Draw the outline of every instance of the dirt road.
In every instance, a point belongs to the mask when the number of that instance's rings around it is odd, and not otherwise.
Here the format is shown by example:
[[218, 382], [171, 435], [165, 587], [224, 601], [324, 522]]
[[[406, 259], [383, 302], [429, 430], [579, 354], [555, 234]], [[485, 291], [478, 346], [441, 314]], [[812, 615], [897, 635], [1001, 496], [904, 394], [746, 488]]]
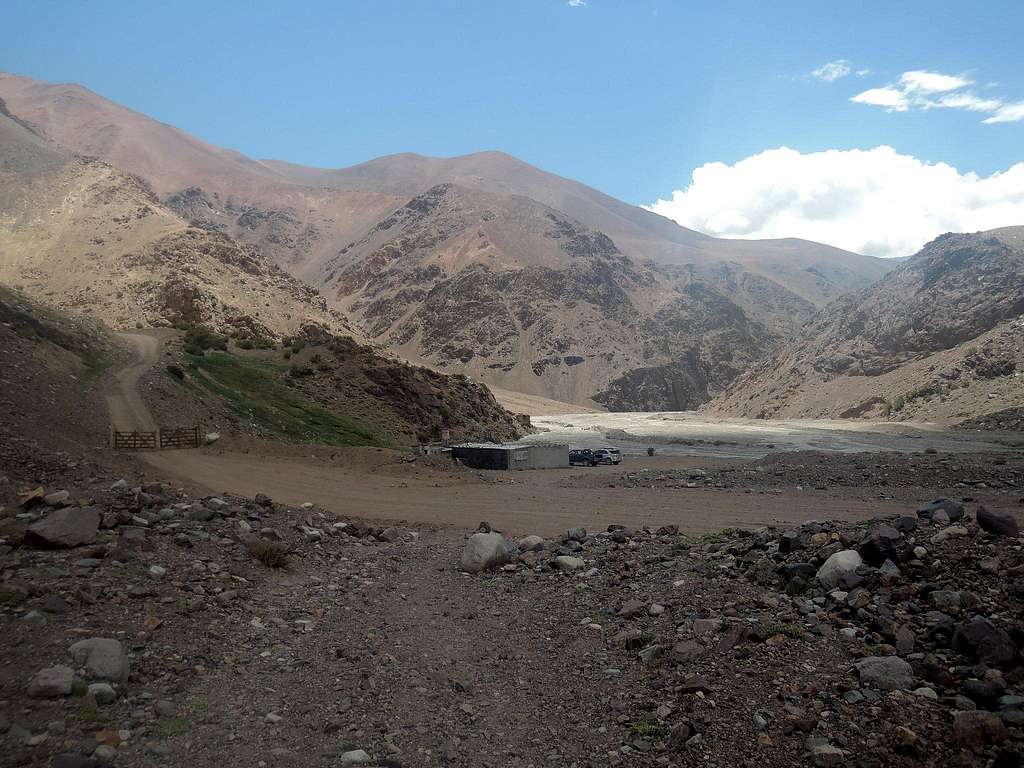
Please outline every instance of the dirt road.
[[112, 425], [115, 429], [128, 431], [132, 430], [151, 431], [157, 428], [155, 423], [138, 390], [138, 383], [141, 376], [155, 364], [159, 358], [161, 344], [158, 338], [146, 334], [121, 333], [121, 337], [132, 349], [135, 359], [131, 365], [118, 371], [114, 375], [111, 389], [106, 395]]
[[703, 533], [731, 527], [801, 522], [839, 513], [847, 519], [863, 519], [880, 514], [906, 511], [906, 504], [810, 491], [795, 495], [700, 489], [677, 491], [613, 488], [568, 488], [561, 485], [563, 478], [589, 470], [554, 470], [503, 474], [498, 482], [476, 482], [425, 473], [423, 477], [401, 478], [316, 462], [203, 451], [170, 451], [144, 455], [147, 462], [165, 476], [187, 481], [217, 493], [227, 492], [250, 497], [260, 492], [295, 506], [308, 501], [341, 514], [370, 519], [400, 520], [473, 529], [483, 519], [508, 532], [553, 535], [580, 524], [594, 531], [614, 522], [633, 526], [677, 524], [685, 532]]
[[[613, 523], [635, 526], [676, 524], [684, 531], [697, 534], [733, 527], [796, 523], [839, 513], [850, 520], [905, 511], [906, 505], [893, 501], [881, 501], [868, 491], [859, 498], [812, 491], [795, 494], [751, 493], [705, 489], [669, 492], [644, 488], [570, 488], [563, 481], [570, 476], [619, 471], [610, 467], [514, 473], [447, 473], [410, 466], [407, 472], [376, 471], [393, 458], [390, 454], [370, 463], [356, 459], [357, 453], [339, 451], [336, 461], [264, 455], [258, 446], [252, 453], [219, 448], [141, 453], [140, 458], [154, 470], [154, 479], [172, 479], [187, 487], [252, 497], [261, 492], [293, 506], [309, 501], [341, 514], [365, 518], [450, 526], [460, 529], [473, 528], [483, 519], [508, 532], [554, 535], [578, 524], [596, 530]], [[120, 429], [156, 429], [153, 420], [138, 390], [139, 377], [160, 358], [161, 340], [151, 334], [122, 334], [135, 351], [136, 361], [116, 374], [108, 399], [114, 424]], [[700, 459], [658, 457], [656, 465], [669, 461], [688, 467]]]

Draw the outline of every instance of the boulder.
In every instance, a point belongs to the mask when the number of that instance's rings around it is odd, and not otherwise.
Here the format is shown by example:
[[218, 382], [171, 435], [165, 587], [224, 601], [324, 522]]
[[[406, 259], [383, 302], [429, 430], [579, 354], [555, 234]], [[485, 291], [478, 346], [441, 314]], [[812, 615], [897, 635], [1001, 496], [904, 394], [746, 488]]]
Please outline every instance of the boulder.
[[868, 687], [886, 691], [901, 690], [911, 690], [913, 682], [913, 671], [909, 663], [898, 657], [892, 656], [874, 656], [858, 660], [855, 665], [861, 684]]
[[1017, 520], [1012, 514], [989, 509], [983, 505], [979, 505], [976, 515], [977, 523], [981, 529], [990, 534], [997, 536], [1015, 537], [1020, 535], [1020, 528]]
[[42, 547], [65, 548], [95, 543], [100, 523], [100, 512], [92, 507], [81, 508], [67, 507], [52, 512], [29, 526], [25, 535], [30, 542]]
[[490, 533], [476, 533], [469, 537], [464, 548], [460, 561], [460, 567], [471, 574], [499, 567], [509, 562], [512, 558], [512, 548], [501, 533], [492, 532]]
[[54, 507], [59, 507], [66, 506], [70, 500], [70, 493], [66, 490], [60, 490], [47, 494], [44, 498], [44, 502], [47, 506]]
[[960, 747], [979, 751], [990, 744], [1002, 744], [1009, 736], [1007, 730], [1000, 717], [995, 713], [981, 710], [957, 712], [953, 724], [953, 740]]
[[870, 531], [860, 543], [857, 550], [864, 561], [873, 566], [878, 566], [887, 560], [899, 561], [904, 544], [903, 536], [895, 529], [884, 524]]
[[534, 552], [543, 550], [545, 547], [545, 542], [544, 538], [536, 535], [528, 535], [520, 540], [518, 544], [521, 551], [528, 552]]
[[802, 545], [799, 533], [792, 531], [786, 531], [780, 534], [778, 542], [778, 550], [780, 554], [789, 554], [802, 548]]
[[129, 676], [129, 663], [127, 655], [121, 643], [115, 639], [105, 638], [91, 638], [74, 643], [68, 650], [76, 666], [84, 668], [88, 679], [115, 682], [126, 682]]
[[39, 671], [33, 678], [28, 687], [28, 696], [35, 698], [55, 698], [69, 696], [72, 692], [74, 681], [74, 671], [68, 667], [61, 665], [57, 665]]
[[857, 586], [863, 581], [863, 577], [857, 573], [857, 569], [864, 564], [861, 556], [856, 550], [842, 550], [831, 555], [817, 572], [816, 578], [828, 590], [838, 587], [849, 590]]
[[951, 640], [953, 648], [966, 656], [973, 658], [990, 666], [1002, 666], [1010, 664], [1016, 656], [1017, 650], [1015, 643], [1008, 633], [992, 624], [989, 620], [981, 616], [975, 616], [956, 625]]
[[571, 556], [558, 556], [552, 560], [552, 567], [559, 571], [570, 572], [576, 571], [582, 569], [585, 564], [583, 559]]
[[918, 508], [917, 513], [919, 518], [931, 520], [937, 511], [944, 511], [950, 521], [960, 520], [964, 515], [965, 511], [962, 502], [952, 499], [940, 498], [922, 505]]

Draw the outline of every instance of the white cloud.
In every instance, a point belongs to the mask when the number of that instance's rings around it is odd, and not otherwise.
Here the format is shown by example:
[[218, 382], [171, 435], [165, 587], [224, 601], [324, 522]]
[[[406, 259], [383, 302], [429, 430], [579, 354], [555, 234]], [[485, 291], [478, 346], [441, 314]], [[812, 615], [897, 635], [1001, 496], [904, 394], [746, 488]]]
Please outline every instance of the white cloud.
[[852, 70], [849, 62], [842, 59], [831, 61], [812, 71], [811, 75], [821, 81], [830, 83], [849, 75]]
[[[1001, 99], [979, 97], [968, 89], [974, 82], [965, 77], [923, 70], [913, 70], [902, 73], [897, 83], [869, 89], [852, 96], [850, 100], [857, 103], [881, 107], [890, 112], [905, 112], [911, 110], [929, 110], [935, 108], [955, 109], [989, 114], [981, 123], [988, 124], [1024, 121], [1024, 102], [1008, 104]], [[993, 87], [992, 82], [985, 87]]]
[[1004, 105], [997, 99], [985, 99], [966, 91], [957, 93], [947, 94], [939, 98], [934, 105], [938, 107], [960, 109], [990, 113], [998, 110]]
[[832, 150], [805, 154], [783, 147], [762, 152], [732, 165], [712, 162], [694, 170], [690, 186], [646, 207], [691, 228], [720, 237], [753, 238], [800, 237], [867, 254], [888, 257], [912, 254], [937, 235], [949, 231], [975, 231], [1024, 223], [1024, 162], [987, 177], [961, 172], [946, 163], [929, 164], [884, 145], [868, 150]]
[[884, 107], [889, 111], [906, 111], [909, 107], [909, 101], [903, 92], [893, 87], [884, 87], [867, 90], [852, 97], [850, 101], [876, 106]]
[[586, 0], [568, 0], [567, 5], [574, 8], [585, 7], [587, 4]]
[[900, 78], [900, 84], [906, 92], [939, 93], [951, 91], [971, 85], [972, 81], [962, 77], [927, 71], [919, 70], [904, 72]]
[[1024, 101], [1021, 101], [1013, 103], [1005, 104], [1000, 107], [989, 117], [982, 121], [984, 124], [990, 124], [1016, 122], [1024, 121]]

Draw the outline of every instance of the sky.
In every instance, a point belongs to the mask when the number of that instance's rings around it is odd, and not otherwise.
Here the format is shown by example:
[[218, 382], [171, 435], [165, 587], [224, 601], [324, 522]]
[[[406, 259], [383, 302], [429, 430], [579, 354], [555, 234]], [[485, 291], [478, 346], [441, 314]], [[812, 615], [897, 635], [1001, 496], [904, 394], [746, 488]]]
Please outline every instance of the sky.
[[879, 256], [907, 255], [940, 232], [1024, 223], [1024, 59], [1020, 47], [1024, 1], [992, 0], [979, 4], [941, 0], [862, 0], [856, 3], [664, 0], [302, 0], [288, 2], [63, 2], [9, 0], [4, 4], [5, 34], [0, 69], [49, 81], [80, 83], [120, 103], [247, 155], [336, 168], [399, 151], [445, 156], [496, 148], [711, 234], [736, 237], [800, 236]]

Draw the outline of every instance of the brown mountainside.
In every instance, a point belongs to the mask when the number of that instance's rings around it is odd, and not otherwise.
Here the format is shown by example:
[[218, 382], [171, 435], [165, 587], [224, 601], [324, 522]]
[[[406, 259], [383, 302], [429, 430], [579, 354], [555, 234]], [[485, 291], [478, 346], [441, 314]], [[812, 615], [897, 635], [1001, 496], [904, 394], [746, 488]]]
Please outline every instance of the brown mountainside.
[[1012, 227], [972, 234], [949, 234], [939, 237], [874, 286], [837, 300], [811, 320], [797, 341], [750, 371], [709, 407], [711, 413], [759, 417], [887, 416], [957, 420], [1024, 404], [1024, 227]]
[[[346, 169], [324, 170], [253, 158], [214, 146], [74, 85], [53, 85], [11, 75], [0, 75], [0, 95], [18, 118], [40, 136], [77, 153], [96, 156], [138, 177], [155, 190], [165, 210], [208, 234], [226, 235], [241, 247], [252, 246], [293, 275], [322, 290], [333, 306], [350, 311], [362, 330], [409, 358], [454, 371], [466, 371], [489, 383], [530, 394], [587, 403], [593, 398], [613, 408], [683, 408], [703, 402], [832, 298], [870, 284], [889, 268], [883, 261], [800, 240], [728, 241], [708, 237], [576, 182], [546, 172], [498, 151], [445, 159], [408, 154], [388, 156]], [[448, 190], [448, 202], [434, 210], [414, 212], [440, 188]], [[597, 254], [597, 259], [579, 260], [580, 253]]]

